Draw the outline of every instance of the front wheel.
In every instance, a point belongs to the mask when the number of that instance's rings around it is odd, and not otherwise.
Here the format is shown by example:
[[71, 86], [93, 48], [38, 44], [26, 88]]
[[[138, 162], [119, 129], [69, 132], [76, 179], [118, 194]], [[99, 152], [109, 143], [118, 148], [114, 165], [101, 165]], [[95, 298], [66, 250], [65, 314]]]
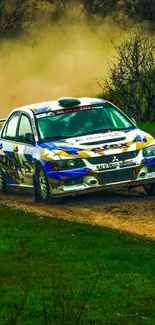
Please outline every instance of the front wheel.
[[144, 188], [146, 192], [149, 196], [155, 196], [155, 183], [152, 183], [144, 185]]
[[34, 178], [34, 182], [35, 198], [36, 201], [41, 201], [46, 204], [58, 204], [64, 201], [63, 200], [62, 198], [53, 198], [52, 195], [50, 188], [49, 182], [47, 177], [43, 169], [41, 168], [39, 168], [36, 173], [36, 174]]
[[38, 171], [37, 176], [37, 181], [36, 183], [38, 195], [41, 201], [47, 204], [50, 204], [51, 202], [51, 193], [49, 183], [46, 175], [43, 169], [42, 168]]

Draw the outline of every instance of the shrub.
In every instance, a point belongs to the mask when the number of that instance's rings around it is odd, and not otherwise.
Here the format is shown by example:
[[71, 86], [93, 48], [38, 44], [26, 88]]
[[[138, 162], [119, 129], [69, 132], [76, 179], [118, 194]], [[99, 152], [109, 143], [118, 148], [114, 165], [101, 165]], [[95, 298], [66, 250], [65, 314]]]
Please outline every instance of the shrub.
[[155, 58], [155, 47], [153, 39], [146, 38], [142, 33], [138, 32], [131, 35], [129, 39], [125, 41], [120, 45], [114, 45], [117, 53], [116, 61], [110, 65], [110, 69], [109, 78], [101, 86], [103, 90], [101, 97], [105, 97], [114, 102], [118, 105], [128, 114], [132, 116], [138, 120], [136, 121], [147, 120], [153, 120], [155, 117]]

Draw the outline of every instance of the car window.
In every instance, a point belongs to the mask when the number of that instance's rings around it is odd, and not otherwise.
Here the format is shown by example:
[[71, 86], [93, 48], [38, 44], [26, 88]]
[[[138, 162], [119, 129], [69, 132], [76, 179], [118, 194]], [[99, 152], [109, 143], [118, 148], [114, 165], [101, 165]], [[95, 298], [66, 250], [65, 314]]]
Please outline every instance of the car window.
[[24, 143], [31, 144], [32, 144], [33, 141], [30, 143], [30, 139], [34, 139], [33, 134], [32, 128], [31, 125], [29, 118], [25, 115], [22, 115], [21, 118], [19, 125], [19, 127], [17, 137], [18, 142]]
[[125, 127], [127, 128], [131, 126], [130, 122], [127, 120], [123, 114], [114, 108], [110, 108], [106, 111], [107, 117], [108, 115], [110, 122], [111, 120], [112, 125], [116, 127], [117, 128], [125, 128]]
[[15, 114], [12, 116], [11, 117], [8, 122], [5, 126], [3, 131], [2, 138], [13, 141], [17, 140], [16, 139], [16, 132], [19, 119], [19, 115]]

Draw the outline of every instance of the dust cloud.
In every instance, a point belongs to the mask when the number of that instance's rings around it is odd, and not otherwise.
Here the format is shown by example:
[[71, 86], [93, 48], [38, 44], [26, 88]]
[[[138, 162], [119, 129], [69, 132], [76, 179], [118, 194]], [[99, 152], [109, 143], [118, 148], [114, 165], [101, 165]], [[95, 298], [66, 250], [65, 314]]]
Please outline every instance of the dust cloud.
[[106, 78], [108, 71], [108, 66], [107, 59], [110, 59], [115, 53], [114, 48], [111, 41], [119, 43], [124, 39], [125, 35], [119, 28], [110, 26], [106, 23], [99, 26], [91, 26], [84, 23], [68, 24], [62, 22], [56, 25], [40, 27], [35, 26], [19, 39], [1, 41], [0, 46], [0, 117], [6, 117], [13, 108], [24, 105], [42, 101], [51, 100], [64, 96], [96, 96], [101, 90], [97, 83], [96, 78]]

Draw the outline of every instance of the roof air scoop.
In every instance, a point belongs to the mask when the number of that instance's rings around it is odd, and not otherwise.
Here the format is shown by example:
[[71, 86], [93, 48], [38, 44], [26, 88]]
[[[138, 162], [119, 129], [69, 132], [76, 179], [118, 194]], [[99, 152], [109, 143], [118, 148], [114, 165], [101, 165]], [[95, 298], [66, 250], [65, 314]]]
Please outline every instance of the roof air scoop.
[[80, 105], [81, 103], [79, 99], [71, 97], [63, 97], [65, 98], [60, 98], [58, 99], [58, 103], [63, 107], [72, 107]]

